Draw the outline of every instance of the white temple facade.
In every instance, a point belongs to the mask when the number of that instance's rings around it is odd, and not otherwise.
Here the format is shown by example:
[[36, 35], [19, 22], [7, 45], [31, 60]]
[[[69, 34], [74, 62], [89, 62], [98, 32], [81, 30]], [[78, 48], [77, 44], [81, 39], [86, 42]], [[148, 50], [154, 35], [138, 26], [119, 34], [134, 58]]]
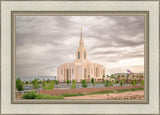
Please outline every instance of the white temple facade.
[[69, 63], [65, 63], [61, 65], [58, 67], [57, 68], [57, 80], [59, 80], [61, 82], [66, 82], [68, 80], [76, 80], [76, 82], [80, 82], [82, 79], [91, 80], [93, 77], [97, 82], [97, 80], [101, 80], [103, 79], [103, 75], [105, 75], [105, 67], [103, 67], [103, 65], [96, 63], [90, 62], [87, 58], [87, 52], [84, 46], [84, 43], [82, 37], [82, 28], [81, 31], [81, 36], [79, 44], [79, 48], [77, 50], [76, 54], [76, 58], [73, 62]]

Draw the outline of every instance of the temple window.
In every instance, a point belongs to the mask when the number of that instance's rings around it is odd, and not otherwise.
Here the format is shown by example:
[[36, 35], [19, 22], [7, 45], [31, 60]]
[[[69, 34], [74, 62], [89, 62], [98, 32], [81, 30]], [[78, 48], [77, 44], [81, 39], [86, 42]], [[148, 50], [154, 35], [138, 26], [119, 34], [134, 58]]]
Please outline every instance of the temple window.
[[67, 79], [69, 79], [69, 69], [67, 69]]
[[86, 52], [84, 52], [84, 59], [86, 59]]
[[74, 69], [72, 69], [72, 74], [74, 74]]
[[84, 77], [86, 77], [86, 67], [84, 70]]
[[96, 66], [96, 77], [98, 77], [98, 70]]
[[78, 52], [78, 59], [80, 59], [80, 52]]
[[61, 76], [63, 74], [63, 70], [61, 70]]

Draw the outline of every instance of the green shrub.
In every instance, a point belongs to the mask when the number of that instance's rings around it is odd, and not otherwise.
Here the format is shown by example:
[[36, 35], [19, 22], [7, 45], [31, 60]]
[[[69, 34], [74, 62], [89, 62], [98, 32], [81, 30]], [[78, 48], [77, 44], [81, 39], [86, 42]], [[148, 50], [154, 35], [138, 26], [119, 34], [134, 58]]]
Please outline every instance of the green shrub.
[[53, 96], [42, 94], [38, 94], [34, 92], [31, 92], [23, 95], [23, 99], [64, 99], [64, 97], [62, 96]]
[[133, 86], [137, 84], [137, 80], [132, 80], [131, 83]]
[[109, 81], [107, 80], [104, 86], [107, 87], [113, 86], [113, 82], [111, 81]]
[[132, 83], [133, 86], [137, 84], [136, 83], [134, 80]]
[[55, 84], [58, 85], [59, 81], [58, 80], [54, 80]]
[[106, 82], [104, 86], [107, 87], [109, 87], [110, 86], [108, 82]]
[[40, 79], [39, 84], [42, 84], [42, 80], [41, 81]]
[[144, 79], [141, 83], [141, 85], [144, 85]]
[[36, 99], [36, 95], [38, 95], [34, 92], [31, 92], [23, 95], [23, 99]]
[[23, 88], [23, 84], [21, 80], [20, 79], [19, 77], [17, 80], [16, 78], [16, 89], [19, 91], [25, 90]]
[[35, 89], [39, 89], [40, 87], [38, 79], [34, 79], [32, 82], [33, 88]]
[[82, 86], [81, 84], [81, 86], [84, 88], [85, 88], [89, 85], [86, 84], [86, 80], [85, 79], [81, 81]]
[[70, 81], [71, 80], [67, 80], [67, 84], [69, 85]]
[[75, 89], [76, 87], [76, 81], [74, 80], [73, 79], [71, 89]]
[[120, 80], [120, 86], [123, 86], [124, 85], [122, 80]]
[[111, 81], [109, 81], [109, 85], [112, 86], [113, 86], [113, 82]]
[[94, 84], [94, 78], [92, 78], [91, 81], [92, 84]]
[[25, 84], [29, 84], [29, 81], [26, 81]]
[[118, 84], [120, 82], [117, 80], [114, 82]]
[[124, 86], [126, 81], [127, 80], [124, 79], [120, 80], [120, 86]]
[[72, 85], [71, 88], [71, 89], [75, 89], [76, 87], [76, 85]]
[[50, 81], [50, 83], [48, 82], [44, 82], [43, 86], [44, 90], [49, 89], [53, 89], [55, 84], [54, 81]]

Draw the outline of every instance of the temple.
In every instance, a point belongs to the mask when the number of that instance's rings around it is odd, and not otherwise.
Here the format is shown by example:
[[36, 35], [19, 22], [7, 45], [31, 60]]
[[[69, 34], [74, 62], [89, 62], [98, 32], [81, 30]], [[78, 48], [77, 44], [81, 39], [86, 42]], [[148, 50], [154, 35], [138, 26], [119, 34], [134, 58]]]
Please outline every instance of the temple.
[[84, 46], [84, 43], [82, 37], [82, 27], [81, 30], [81, 36], [78, 49], [77, 50], [76, 54], [76, 58], [73, 62], [69, 63], [65, 63], [61, 65], [58, 67], [57, 68], [57, 80], [61, 82], [66, 82], [68, 80], [76, 80], [76, 82], [80, 82], [82, 79], [91, 80], [93, 77], [95, 80], [96, 81], [101, 80], [103, 79], [103, 75], [105, 75], [105, 67], [103, 67], [103, 65], [96, 63], [90, 62], [87, 58], [87, 52]]

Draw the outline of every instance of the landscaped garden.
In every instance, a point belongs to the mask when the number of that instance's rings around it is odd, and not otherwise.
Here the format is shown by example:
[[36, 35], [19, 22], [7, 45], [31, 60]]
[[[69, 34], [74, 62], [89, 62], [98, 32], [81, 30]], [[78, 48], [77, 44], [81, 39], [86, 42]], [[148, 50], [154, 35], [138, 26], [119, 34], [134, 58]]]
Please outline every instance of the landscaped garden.
[[[42, 92], [45, 92], [45, 90], [53, 92], [57, 92], [57, 90], [62, 91], [63, 88], [65, 92], [65, 89], [69, 91], [69, 88], [72, 92], [74, 90], [76, 93], [76, 90], [86, 88], [86, 89], [90, 88], [89, 90], [96, 88], [100, 88], [102, 89], [106, 87], [125, 86], [127, 87], [132, 86], [143, 86], [144, 84], [144, 80], [143, 75], [137, 76], [127, 74], [126, 76], [122, 75], [113, 76], [115, 75], [108, 76], [107, 74], [106, 79], [105, 79], [104, 75], [102, 81], [98, 81], [92, 78], [90, 80], [88, 79], [84, 79], [79, 82], [79, 83], [74, 80], [70, 81], [70, 80], [65, 81], [67, 82], [60, 83], [56, 80], [43, 80], [35, 79], [31, 81], [22, 81], [18, 78], [19, 79], [16, 79], [16, 90], [17, 97], [25, 99], [66, 99], [63, 97], [79, 96], [90, 95], [101, 94], [116, 93], [132, 91], [139, 90], [143, 90], [143, 87], [129, 89], [113, 90], [107, 90], [107, 89], [104, 91], [98, 90], [95, 92], [85, 93], [85, 92], [73, 94], [68, 93], [60, 95], [54, 95], [56, 93], [53, 93], [53, 95], [47, 95], [45, 93], [43, 94]], [[40, 92], [42, 93], [41, 95]]]
[[50, 96], [52, 95], [40, 94], [33, 92], [28, 93], [23, 95], [22, 98], [25, 99], [65, 99], [65, 97], [69, 97], [80, 96], [90, 95], [101, 94], [107, 94], [120, 93], [134, 91], [141, 91], [144, 89], [140, 87], [140, 88], [125, 89], [117, 90], [109, 90], [97, 92], [87, 93], [82, 93], [72, 94], [68, 93], [61, 95], [56, 96], [54, 95]]

